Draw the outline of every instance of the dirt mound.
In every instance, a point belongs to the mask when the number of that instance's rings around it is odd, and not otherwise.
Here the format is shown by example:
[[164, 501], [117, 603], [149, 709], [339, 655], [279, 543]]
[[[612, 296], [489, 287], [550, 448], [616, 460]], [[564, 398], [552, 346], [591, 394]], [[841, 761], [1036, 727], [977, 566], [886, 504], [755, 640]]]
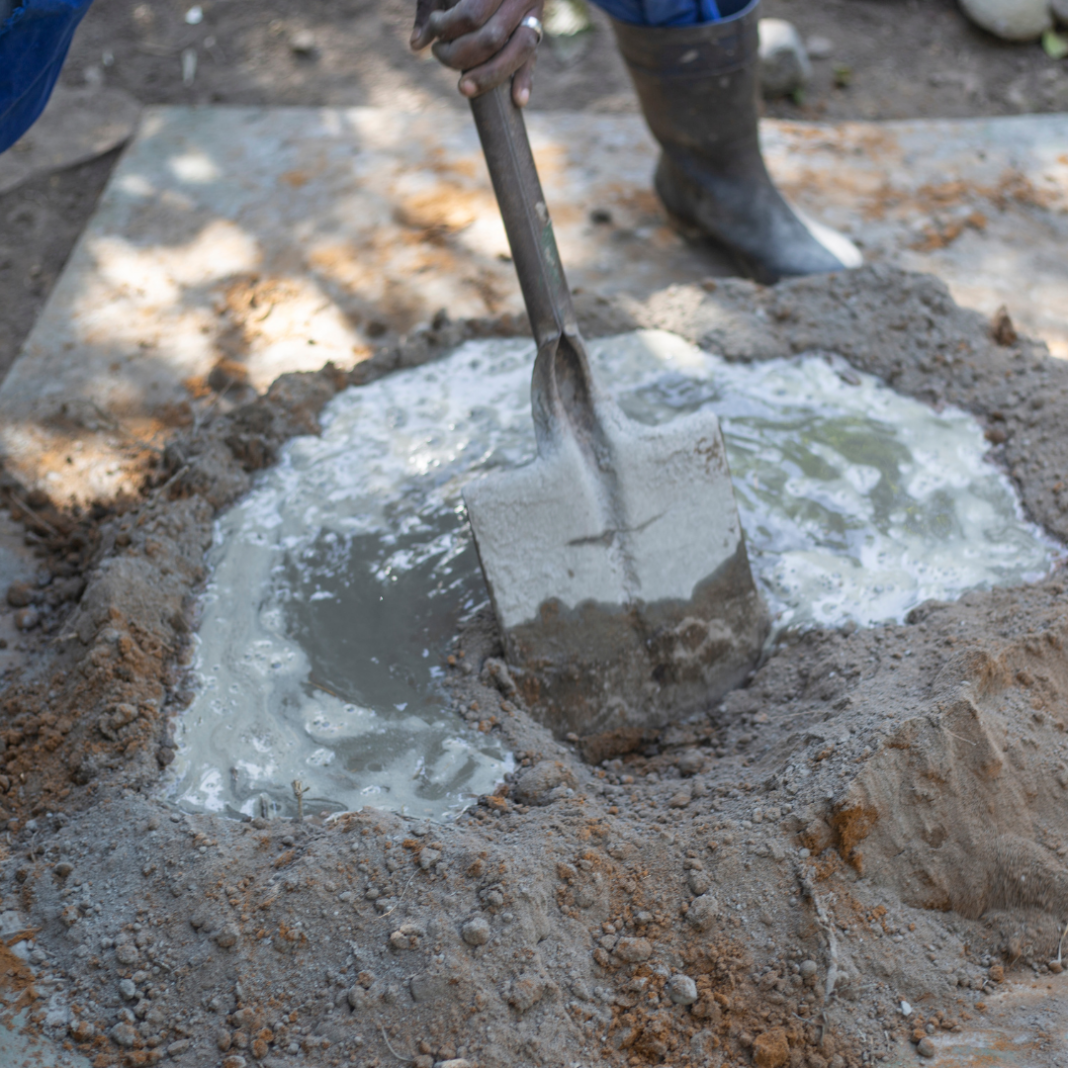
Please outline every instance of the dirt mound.
[[[456, 639], [448, 674], [457, 708], [484, 730], [501, 732], [521, 764], [514, 779], [451, 825], [429, 825], [378, 812], [242, 823], [179, 812], [155, 795], [161, 771], [174, 756], [169, 724], [189, 698], [183, 665], [214, 518], [293, 434], [313, 432], [321, 406], [352, 379], [329, 369], [280, 379], [267, 395], [178, 434], [147, 475], [143, 495], [75, 517], [6, 485], [7, 500], [36, 540], [43, 565], [36, 584], [8, 592], [12, 612], [34, 609], [29, 665], [0, 701], [0, 798], [7, 823], [0, 866], [0, 995], [9, 1012], [30, 1004], [33, 1026], [100, 1064], [282, 1064], [549, 1065], [745, 1064], [844, 1068], [886, 1059], [897, 1042], [927, 1043], [973, 1019], [1013, 968], [1052, 972], [1067, 908], [1066, 595], [1058, 577], [1023, 589], [971, 593], [954, 605], [924, 604], [902, 626], [789, 635], [745, 687], [696, 717], [651, 735], [600, 740], [585, 756], [531, 720], [508, 685], [492, 620], [481, 617]], [[764, 289], [740, 281], [670, 289], [643, 304], [583, 298], [582, 329], [590, 336], [641, 326], [661, 326], [739, 360], [826, 350], [934, 404], [956, 403], [984, 419], [994, 455], [1013, 474], [1030, 514], [1055, 535], [1068, 536], [1068, 368], [1026, 340], [999, 346], [979, 316], [955, 307], [938, 281], [880, 267]], [[515, 331], [515, 324], [439, 324], [360, 368], [357, 382], [434, 356], [468, 335]]]

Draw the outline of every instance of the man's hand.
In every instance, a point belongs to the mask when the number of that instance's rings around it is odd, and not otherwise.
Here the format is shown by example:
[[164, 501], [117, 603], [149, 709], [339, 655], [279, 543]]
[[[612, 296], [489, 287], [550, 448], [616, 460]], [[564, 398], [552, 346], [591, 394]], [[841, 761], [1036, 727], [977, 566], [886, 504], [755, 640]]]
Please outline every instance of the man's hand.
[[465, 97], [475, 97], [503, 83], [513, 76], [512, 95], [516, 105], [521, 108], [528, 102], [532, 86], [538, 36], [534, 29], [519, 24], [529, 15], [541, 19], [544, 0], [460, 0], [450, 7], [450, 0], [418, 0], [415, 21], [410, 43], [413, 50], [419, 50], [434, 42], [432, 53], [444, 65], [463, 72], [458, 88]]

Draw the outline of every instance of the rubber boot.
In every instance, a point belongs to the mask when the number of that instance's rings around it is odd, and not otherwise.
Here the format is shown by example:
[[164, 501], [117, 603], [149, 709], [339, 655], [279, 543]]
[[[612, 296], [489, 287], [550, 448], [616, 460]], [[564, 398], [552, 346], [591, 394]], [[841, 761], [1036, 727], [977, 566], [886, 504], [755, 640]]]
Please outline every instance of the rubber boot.
[[647, 122], [663, 150], [655, 173], [655, 188], [673, 223], [689, 239], [709, 239], [729, 252], [745, 275], [769, 284], [782, 277], [834, 271], [861, 265], [860, 251], [844, 236], [802, 216], [786, 202], [771, 180], [761, 154], [758, 132], [759, 96], [758, 16], [759, 0], [753, 0], [719, 22], [677, 27], [646, 27], [612, 20], [619, 48], [627, 64]]

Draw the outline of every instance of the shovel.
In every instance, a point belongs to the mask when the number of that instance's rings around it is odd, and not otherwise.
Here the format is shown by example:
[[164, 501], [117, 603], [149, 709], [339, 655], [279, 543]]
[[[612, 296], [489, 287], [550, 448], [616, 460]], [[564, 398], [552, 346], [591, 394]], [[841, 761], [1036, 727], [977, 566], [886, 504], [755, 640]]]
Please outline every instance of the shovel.
[[510, 674], [531, 713], [559, 736], [600, 737], [596, 752], [624, 751], [642, 732], [709, 705], [744, 680], [757, 661], [768, 629], [768, 615], [751, 575], [718, 419], [702, 410], [653, 428], [630, 420], [593, 380], [520, 110], [513, 105], [508, 83], [470, 102], [537, 346], [531, 397], [538, 456], [525, 467], [491, 473], [466, 487], [464, 497], [479, 557], [502, 635]]

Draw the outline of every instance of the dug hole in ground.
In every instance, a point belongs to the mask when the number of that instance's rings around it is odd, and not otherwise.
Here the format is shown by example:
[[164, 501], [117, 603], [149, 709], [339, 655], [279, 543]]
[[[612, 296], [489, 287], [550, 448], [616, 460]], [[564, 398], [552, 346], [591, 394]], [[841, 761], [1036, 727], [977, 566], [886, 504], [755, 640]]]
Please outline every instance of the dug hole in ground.
[[[340, 390], [440, 356], [467, 338], [519, 333], [512, 320], [440, 323], [345, 373], [335, 368], [280, 378], [262, 398], [174, 436], [137, 496], [74, 515], [7, 479], [4, 497], [41, 557], [42, 580], [9, 589], [10, 613], [38, 613], [0, 705], [0, 798], [7, 827], [0, 866], [0, 993], [7, 1015], [40, 1036], [48, 1063], [223, 1065], [509, 1066], [648, 1065], [855, 1066], [893, 1058], [935, 1057], [943, 1040], [978, 1026], [1012, 984], [1061, 981], [1059, 944], [1068, 914], [1068, 662], [1065, 582], [1059, 577], [916, 607], [903, 625], [792, 634], [776, 647], [743, 690], [621, 752], [597, 752], [557, 741], [526, 714], [501, 673], [481, 668], [501, 652], [492, 619], [481, 615], [459, 635], [447, 671], [453, 700], [512, 750], [520, 767], [507, 783], [451, 823], [425, 823], [369, 808], [328, 818], [231, 820], [181, 811], [160, 797], [160, 775], [174, 758], [173, 723], [189, 700], [190, 633], [216, 514], [241, 495], [289, 436], [316, 432], [319, 411]], [[736, 280], [670, 288], [644, 301], [580, 297], [580, 327], [587, 338], [658, 327], [733, 360], [762, 360], [814, 351], [836, 354], [908, 396], [973, 412], [1032, 519], [1060, 541], [1068, 539], [1068, 366], [1036, 344], [955, 305], [940, 281], [884, 266], [764, 288]], [[1041, 1064], [1042, 1035], [1019, 1050]]]

